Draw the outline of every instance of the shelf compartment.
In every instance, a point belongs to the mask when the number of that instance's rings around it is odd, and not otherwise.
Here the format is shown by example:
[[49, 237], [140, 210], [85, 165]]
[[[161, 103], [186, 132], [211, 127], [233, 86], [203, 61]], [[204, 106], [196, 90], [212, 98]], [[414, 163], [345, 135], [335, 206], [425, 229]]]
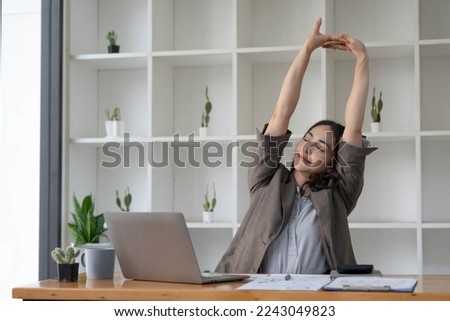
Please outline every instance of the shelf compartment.
[[[122, 119], [125, 123], [126, 131], [132, 136], [146, 136], [148, 123], [147, 100], [147, 71], [138, 69], [126, 70], [110, 70], [96, 71], [82, 64], [71, 63], [72, 66], [70, 88], [70, 109], [69, 114], [71, 123], [70, 130], [70, 137], [75, 138], [104, 137], [106, 133], [104, 122], [106, 120], [105, 111], [111, 110], [115, 107], [120, 107]], [[100, 139], [95, 143], [100, 143]]]
[[450, 12], [450, 3], [446, 0], [431, 0], [433, 1], [425, 0], [419, 0], [420, 33], [420, 39], [441, 39], [450, 38], [450, 21], [448, 18], [448, 12]]
[[[335, 18], [333, 33], [346, 33], [356, 37], [364, 42], [399, 41], [414, 41], [416, 37], [415, 4], [416, 0], [401, 0], [397, 1], [383, 0], [376, 1], [368, 0], [357, 1], [349, 0], [342, 0], [338, 1], [333, 1]], [[350, 20], [349, 18], [349, 11], [353, 12]]]
[[352, 242], [357, 262], [361, 264], [373, 264], [375, 269], [379, 269], [384, 275], [395, 274], [418, 274], [417, 262], [418, 260], [416, 230], [412, 229], [377, 229], [351, 229]]
[[[206, 101], [205, 92], [206, 86], [208, 86], [208, 95], [213, 107], [210, 116], [210, 122], [208, 130], [208, 134], [212, 136], [229, 136], [235, 134], [234, 123], [235, 107], [232, 103], [233, 92], [232, 87], [232, 76], [231, 55], [227, 55], [227, 60], [230, 64], [223, 65], [222, 57], [215, 60], [216, 64], [210, 65], [178, 67], [180, 58], [184, 61], [190, 57], [158, 57], [153, 59], [153, 78], [159, 81], [153, 81], [152, 114], [151, 132], [152, 136], [171, 136], [178, 134], [185, 136], [192, 134], [197, 135]], [[194, 55], [196, 60], [202, 57]]]
[[148, 14], [147, 0], [135, 0], [131, 1], [113, 0], [71, 0], [69, 6], [71, 16], [70, 23], [71, 36], [70, 34], [70, 50], [71, 54], [75, 55], [87, 53], [106, 53], [108, 44], [106, 35], [109, 30], [114, 29], [118, 36], [117, 43], [120, 47], [120, 52], [145, 52], [149, 49], [148, 42], [148, 29], [147, 12]]
[[153, 205], [152, 210], [177, 211], [183, 212], [189, 223], [202, 222], [204, 196], [207, 186], [210, 201], [213, 195], [213, 184], [215, 185], [216, 191], [217, 205], [214, 211], [215, 216], [214, 223], [231, 223], [236, 203], [234, 194], [233, 181], [229, 179], [233, 174], [233, 159], [226, 154], [227, 143], [212, 142], [189, 146], [185, 144], [177, 145], [166, 143], [158, 143], [149, 151], [149, 155], [156, 164], [152, 166], [151, 171], [152, 186], [158, 186], [152, 190]]
[[237, 3], [237, 42], [238, 48], [253, 47], [280, 46], [298, 45], [304, 40], [314, 24], [316, 17], [322, 16], [325, 11], [323, 1], [297, 0], [239, 0]]
[[377, 150], [367, 157], [365, 168], [364, 188], [356, 206], [353, 212], [349, 217], [350, 222], [371, 222], [375, 223], [380, 222], [413, 222], [418, 220], [418, 203], [417, 199], [418, 195], [418, 179], [416, 174], [415, 147], [415, 141], [414, 141], [394, 142], [379, 142], [376, 144]]
[[[68, 159], [69, 165], [67, 171], [68, 171], [67, 186], [67, 207], [71, 213], [74, 210], [72, 196], [75, 195], [80, 202], [84, 196], [92, 194], [93, 198], [97, 198], [98, 185], [97, 176], [98, 170], [97, 165], [98, 157], [96, 149], [90, 149], [82, 148], [82, 146], [71, 145], [69, 148], [70, 153]], [[65, 213], [62, 215], [69, 215], [69, 213]], [[95, 209], [98, 209], [97, 204]]]
[[152, 34], [153, 42], [152, 47], [154, 51], [180, 50], [203, 49], [216, 49], [233, 48], [233, 30], [235, 30], [233, 24], [233, 12], [232, 0], [218, 0], [214, 1], [206, 0], [152, 0], [152, 19], [153, 23]]
[[68, 89], [70, 93], [69, 98], [69, 106], [66, 112], [70, 121], [69, 132], [69, 137], [97, 137], [98, 135], [98, 78], [98, 72], [95, 70], [83, 64], [72, 61], [70, 63], [70, 80], [68, 85]]
[[427, 137], [422, 139], [421, 155], [422, 169], [422, 220], [429, 223], [438, 222], [450, 222], [450, 211], [448, 205], [448, 192], [450, 189], [450, 173], [448, 169], [448, 161], [450, 158], [450, 137], [441, 137]]
[[106, 120], [105, 111], [111, 110], [115, 107], [119, 107], [121, 112], [121, 117], [125, 124], [125, 132], [132, 136], [143, 136], [147, 135], [148, 131], [149, 116], [148, 112], [147, 81], [148, 75], [147, 70], [137, 70], [106, 70], [98, 73], [98, 89], [99, 93], [98, 100], [98, 135], [102, 136], [106, 135], [104, 121]]
[[425, 53], [425, 56], [421, 57], [420, 61], [421, 79], [421, 129], [425, 131], [450, 130], [450, 110], [447, 103], [450, 99], [450, 91], [447, 89], [450, 82], [450, 54], [450, 45], [440, 45], [438, 46], [421, 46], [420, 50]]
[[[237, 65], [238, 72], [237, 85], [237, 97], [238, 101], [237, 114], [237, 119], [238, 135], [251, 135], [256, 133], [256, 128], [262, 130], [265, 123], [268, 122], [275, 108], [283, 81], [289, 68], [291, 61], [284, 63], [276, 63], [270, 61], [266, 63], [258, 63], [264, 60], [265, 56], [275, 54], [274, 53], [246, 53], [238, 54]], [[322, 87], [321, 65], [320, 60], [313, 59], [309, 65], [303, 83], [301, 96], [296, 111], [292, 117], [290, 123], [290, 130], [294, 133], [303, 135], [310, 126], [317, 121], [323, 118], [321, 95], [317, 95]], [[292, 61], [295, 56], [295, 51], [282, 53], [292, 55]]]
[[[370, 132], [370, 124], [372, 121], [370, 114], [371, 101], [374, 87], [375, 87], [377, 99], [381, 90], [383, 93], [383, 98], [384, 106], [381, 115], [382, 132], [410, 133], [417, 131], [417, 120], [415, 88], [414, 60], [413, 56], [405, 56], [407, 57], [386, 58], [374, 59], [370, 58], [369, 66], [370, 72], [369, 92], [366, 105], [367, 107], [365, 115], [363, 131]], [[335, 112], [328, 116], [335, 119], [344, 124], [345, 108], [350, 90], [353, 82], [354, 68], [355, 61], [343, 61], [339, 60], [334, 62], [335, 66]], [[409, 51], [412, 47], [401, 48]], [[333, 108], [329, 109], [333, 112]], [[383, 51], [388, 49], [384, 48]]]
[[121, 197], [123, 200], [124, 190], [128, 186], [133, 197], [130, 209], [132, 211], [148, 211], [148, 198], [149, 188], [147, 182], [147, 163], [145, 163], [145, 150], [134, 148], [120, 148], [110, 151], [114, 153], [114, 158], [104, 154], [99, 149], [98, 153], [97, 186], [97, 203], [96, 207], [100, 212], [111, 211], [120, 211], [115, 202], [116, 194], [116, 189]]
[[450, 274], [450, 257], [448, 254], [448, 250], [441, 251], [436, 249], [445, 248], [450, 242], [450, 231], [446, 229], [442, 229], [440, 230], [436, 229], [428, 230], [428, 229], [423, 231], [423, 274]]

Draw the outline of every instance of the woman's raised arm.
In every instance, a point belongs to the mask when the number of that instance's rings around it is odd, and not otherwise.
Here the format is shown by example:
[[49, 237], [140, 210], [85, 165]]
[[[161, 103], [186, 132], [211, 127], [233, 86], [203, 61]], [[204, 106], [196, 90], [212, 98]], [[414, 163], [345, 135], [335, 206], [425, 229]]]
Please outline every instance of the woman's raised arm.
[[345, 128], [342, 139], [353, 146], [362, 147], [362, 130], [368, 93], [369, 79], [369, 59], [365, 45], [361, 41], [343, 33], [342, 37], [346, 40], [346, 49], [355, 55], [356, 61], [352, 88], [346, 104], [345, 113]]
[[310, 60], [310, 56], [315, 49], [322, 47], [326, 43], [331, 46], [335, 46], [339, 45], [344, 46], [345, 39], [340, 36], [324, 34], [320, 33], [322, 19], [318, 18], [303, 45], [292, 63], [284, 80], [277, 103], [266, 130], [266, 134], [273, 136], [277, 136], [284, 135], [288, 128], [290, 119], [297, 105], [300, 95], [303, 78]]

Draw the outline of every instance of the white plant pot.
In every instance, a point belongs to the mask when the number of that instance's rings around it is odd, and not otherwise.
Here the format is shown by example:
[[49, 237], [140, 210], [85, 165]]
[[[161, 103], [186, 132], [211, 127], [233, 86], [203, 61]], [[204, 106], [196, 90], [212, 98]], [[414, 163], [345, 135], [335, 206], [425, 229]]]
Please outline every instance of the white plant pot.
[[210, 211], [204, 211], [203, 214], [203, 223], [213, 223], [214, 212]]
[[200, 137], [204, 137], [208, 136], [208, 128], [206, 127], [199, 127], [199, 135]]
[[377, 133], [381, 131], [381, 123], [379, 122], [372, 122], [371, 125], [371, 129], [372, 133]]
[[106, 135], [108, 137], [120, 137], [124, 135], [125, 127], [125, 122], [123, 121], [105, 121], [105, 125]]

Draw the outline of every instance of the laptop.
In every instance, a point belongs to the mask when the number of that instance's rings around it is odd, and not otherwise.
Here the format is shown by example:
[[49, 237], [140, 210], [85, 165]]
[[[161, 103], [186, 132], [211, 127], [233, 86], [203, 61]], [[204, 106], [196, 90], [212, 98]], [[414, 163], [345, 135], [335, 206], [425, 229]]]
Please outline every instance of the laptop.
[[235, 274], [201, 273], [183, 213], [177, 212], [106, 212], [104, 215], [111, 241], [115, 249], [117, 257], [123, 276], [128, 279], [154, 281], [201, 284], [242, 280], [250, 276], [247, 275]]

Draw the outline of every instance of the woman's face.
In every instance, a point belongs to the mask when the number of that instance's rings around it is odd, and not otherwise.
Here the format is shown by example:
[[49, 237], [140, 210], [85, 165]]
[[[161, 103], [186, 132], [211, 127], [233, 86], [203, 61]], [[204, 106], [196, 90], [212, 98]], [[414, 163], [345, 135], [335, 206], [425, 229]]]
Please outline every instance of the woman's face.
[[297, 143], [294, 154], [294, 166], [295, 170], [299, 171], [309, 176], [313, 174], [317, 174], [325, 171], [333, 167], [334, 147], [335, 143], [334, 136], [330, 126], [326, 125], [320, 125], [315, 127], [305, 134], [305, 136]]

